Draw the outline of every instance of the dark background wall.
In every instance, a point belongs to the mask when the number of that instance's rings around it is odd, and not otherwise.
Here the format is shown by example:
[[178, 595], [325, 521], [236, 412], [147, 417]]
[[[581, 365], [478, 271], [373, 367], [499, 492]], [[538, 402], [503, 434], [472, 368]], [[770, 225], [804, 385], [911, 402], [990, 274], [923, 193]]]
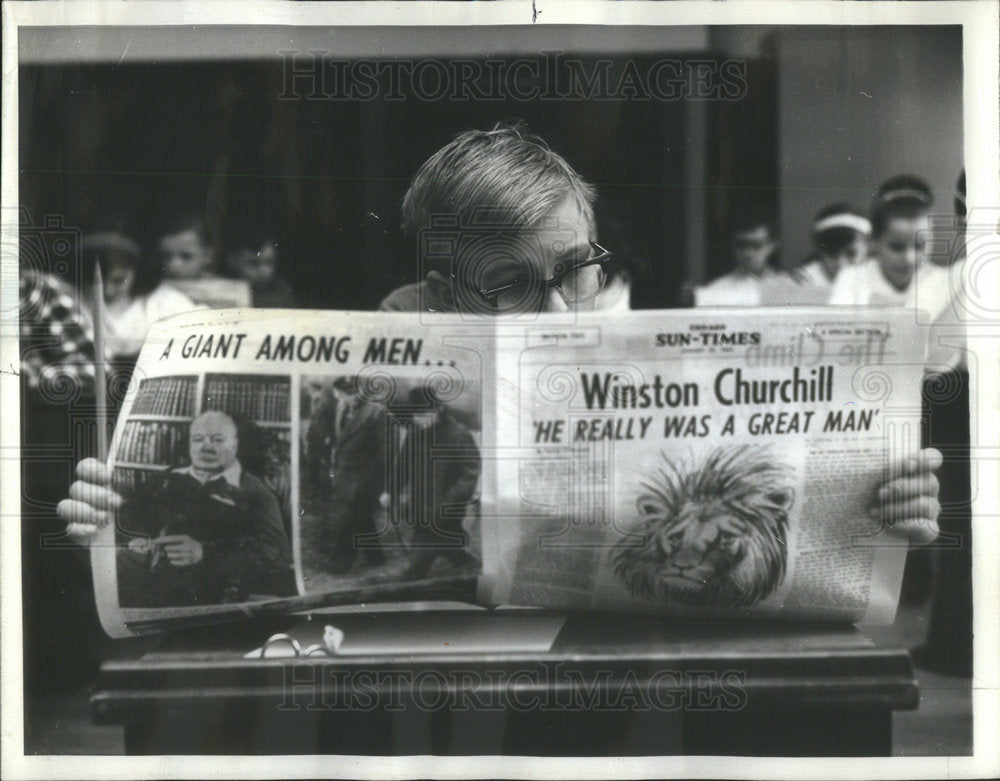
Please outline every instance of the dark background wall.
[[[173, 33], [174, 50], [163, 42], [164, 33], [144, 29], [127, 38], [121, 31], [94, 29], [89, 47], [49, 29], [22, 36], [21, 103], [21, 203], [35, 220], [51, 214], [84, 231], [118, 224], [148, 243], [165, 212], [193, 207], [204, 212], [221, 249], [245, 221], [273, 223], [282, 236], [284, 272], [307, 307], [372, 308], [394, 287], [417, 278], [413, 249], [398, 231], [399, 204], [410, 178], [423, 160], [463, 129], [490, 127], [502, 118], [521, 118], [600, 189], [600, 237], [640, 278], [636, 306], [678, 306], [693, 242], [686, 204], [704, 193], [686, 188], [691, 166], [703, 162], [705, 138], [693, 132], [689, 100], [638, 98], [615, 89], [627, 64], [642, 72], [667, 57], [681, 69], [719, 63], [726, 55], [708, 52], [705, 27], [635, 32], [575, 27], [570, 35], [530, 28], [512, 28], [505, 37], [476, 28], [460, 31], [461, 39], [431, 31], [368, 30], [346, 39], [341, 31], [309, 40], [289, 40], [279, 28], [268, 41], [248, 37], [243, 48], [216, 32]], [[295, 68], [310, 70], [309, 50], [339, 63], [377, 56], [379, 63], [462, 59], [482, 70], [498, 58], [528, 63], [502, 93], [484, 100], [428, 98], [405, 84], [397, 91], [383, 80], [373, 100], [346, 100], [336, 95], [333, 78], [316, 89], [315, 72], [293, 76], [284, 51], [296, 51]], [[546, 61], [554, 52], [577, 61], [588, 75], [607, 68], [610, 91], [564, 80], [557, 99], [520, 99], [517, 95], [548, 92]]]
[[880, 183], [893, 175], [912, 172], [928, 181], [935, 195], [935, 214], [951, 215], [953, 187], [963, 166], [963, 64], [961, 27], [856, 28], [847, 33], [839, 28], [787, 28], [778, 40], [779, 146], [778, 174], [781, 197], [781, 227], [790, 260], [802, 257], [809, 247], [808, 224], [823, 205], [844, 199], [865, 210]]
[[[84, 231], [118, 221], [141, 238], [155, 232], [156, 219], [178, 206], [204, 209], [221, 247], [245, 220], [273, 223], [283, 236], [285, 272], [307, 307], [371, 308], [392, 288], [417, 276], [411, 247], [398, 234], [398, 207], [410, 177], [424, 159], [458, 132], [512, 117], [522, 118], [601, 190], [601, 239], [634, 267], [639, 279], [635, 304], [642, 307], [678, 306], [682, 282], [708, 279], [727, 270], [726, 237], [732, 210], [747, 200], [774, 212], [782, 234], [784, 263], [796, 263], [808, 253], [811, 217], [826, 203], [845, 199], [865, 210], [878, 183], [895, 173], [914, 172], [929, 179], [945, 214], [962, 160], [962, 47], [959, 27], [744, 27], [661, 28], [506, 28], [503, 35], [479, 28], [345, 30], [262, 28], [242, 33], [203, 29], [98, 28], [69, 36], [57, 28], [21, 31], [21, 203], [35, 220], [51, 214]], [[731, 61], [741, 62], [747, 89], [735, 99], [657, 100], [563, 91], [561, 100], [427, 98], [404, 88], [390, 99], [354, 100], [332, 97], [334, 81], [314, 89], [306, 52], [340, 63], [376, 58], [383, 63], [468, 60], [481, 69], [498, 59], [530, 61], [541, 75], [552, 52], [581, 61], [588, 72], [609, 61], [612, 85], [630, 60], [640, 71], [668, 57], [688, 69]], [[548, 86], [529, 66], [514, 84], [523, 93]], [[290, 76], [288, 51], [307, 75]]]
[[652, 269], [661, 295], [650, 303], [672, 305], [671, 288], [682, 274], [685, 251], [684, 190], [671, 184], [685, 181], [685, 106], [683, 102], [501, 100], [484, 102], [418, 99], [358, 101], [278, 99], [284, 87], [281, 62], [202, 62], [151, 66], [43, 66], [22, 71], [22, 93], [33, 97], [22, 117], [22, 202], [33, 215], [60, 214], [67, 224], [89, 230], [116, 223], [142, 238], [155, 237], [158, 218], [181, 207], [204, 210], [217, 243], [223, 248], [244, 220], [272, 223], [282, 236], [284, 272], [307, 305], [338, 308], [372, 308], [394, 287], [417, 277], [412, 248], [399, 234], [399, 205], [408, 183], [422, 161], [463, 129], [492, 127], [499, 119], [520, 118], [600, 188], [602, 240], [644, 270]]

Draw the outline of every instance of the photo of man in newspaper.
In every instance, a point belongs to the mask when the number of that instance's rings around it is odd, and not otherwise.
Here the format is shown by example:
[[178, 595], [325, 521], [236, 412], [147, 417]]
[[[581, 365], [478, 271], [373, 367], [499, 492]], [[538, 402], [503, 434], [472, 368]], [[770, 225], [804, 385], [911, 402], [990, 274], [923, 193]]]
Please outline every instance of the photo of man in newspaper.
[[[355, 563], [359, 551], [354, 544], [355, 535], [375, 536], [377, 517], [385, 465], [385, 430], [386, 408], [383, 402], [368, 398], [359, 386], [357, 376], [339, 376], [328, 384], [328, 392], [313, 413], [308, 425], [308, 461], [327, 466], [310, 487], [317, 490], [317, 497], [309, 496], [312, 501], [322, 498], [315, 508], [316, 529], [309, 532], [310, 540], [315, 535], [316, 555], [323, 560], [323, 569], [332, 574], [345, 574]], [[365, 550], [365, 556], [373, 564], [384, 564], [385, 557], [377, 538], [372, 547]], [[314, 385], [323, 379], [310, 378], [303, 384]]]
[[478, 551], [478, 493], [481, 462], [478, 446], [478, 400], [456, 383], [442, 390], [431, 378], [418, 380], [381, 375], [363, 378], [346, 374], [338, 377], [303, 376], [301, 401], [304, 456], [301, 462], [301, 560], [308, 592], [334, 591], [346, 587], [422, 579], [438, 575], [475, 574], [481, 569]]
[[[205, 408], [187, 423], [182, 417], [141, 413], [131, 416], [119, 443], [115, 480], [126, 499], [117, 513], [117, 577], [119, 604], [125, 607], [171, 607], [224, 604], [293, 595], [297, 592], [285, 516], [279, 507], [273, 471], [261, 467], [261, 454], [269, 454], [263, 438], [250, 433], [255, 424], [238, 421], [225, 411]], [[138, 409], [150, 409], [149, 398], [180, 390], [176, 378], [158, 378], [137, 401]]]

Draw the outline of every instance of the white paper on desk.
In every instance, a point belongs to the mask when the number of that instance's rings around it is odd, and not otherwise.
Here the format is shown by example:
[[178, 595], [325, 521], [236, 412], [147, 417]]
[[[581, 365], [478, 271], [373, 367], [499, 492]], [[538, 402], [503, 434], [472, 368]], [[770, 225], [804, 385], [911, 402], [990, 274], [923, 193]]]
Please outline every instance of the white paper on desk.
[[[369, 622], [352, 622], [348, 625], [337, 621], [335, 616], [326, 617], [319, 615], [288, 630], [286, 634], [297, 642], [301, 649], [322, 644], [325, 627], [328, 623], [341, 629], [345, 636], [335, 656], [356, 656], [406, 654], [535, 653], [548, 653], [566, 620], [566, 615], [538, 614], [435, 612], [427, 616], [412, 613], [384, 614]], [[290, 643], [278, 643], [268, 649], [267, 658], [286, 658], [296, 656]], [[263, 647], [245, 654], [245, 658], [261, 658]]]

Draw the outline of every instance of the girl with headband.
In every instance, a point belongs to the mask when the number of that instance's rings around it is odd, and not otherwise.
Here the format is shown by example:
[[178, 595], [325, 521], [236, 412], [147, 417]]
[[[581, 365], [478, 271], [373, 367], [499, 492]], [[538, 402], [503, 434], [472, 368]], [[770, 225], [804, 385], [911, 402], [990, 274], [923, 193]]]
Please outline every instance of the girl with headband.
[[871, 221], [843, 202], [827, 205], [817, 214], [812, 227], [814, 250], [813, 259], [805, 263], [799, 271], [803, 284], [824, 287], [830, 287], [842, 269], [850, 267], [864, 260], [868, 255], [871, 232]]
[[949, 305], [951, 285], [946, 269], [927, 262], [924, 248], [930, 234], [929, 213], [934, 199], [927, 183], [915, 176], [901, 175], [887, 181], [876, 191], [871, 214], [872, 238], [872, 258], [842, 270], [832, 285], [830, 304], [837, 305], [906, 307], [922, 310], [932, 321]]

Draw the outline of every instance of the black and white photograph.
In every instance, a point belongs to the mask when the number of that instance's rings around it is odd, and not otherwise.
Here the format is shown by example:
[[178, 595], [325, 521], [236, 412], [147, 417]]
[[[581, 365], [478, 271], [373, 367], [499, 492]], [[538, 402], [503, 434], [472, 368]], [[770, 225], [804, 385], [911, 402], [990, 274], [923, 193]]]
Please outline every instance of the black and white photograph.
[[1000, 27], [997, 2], [713, 1], [306, 2], [10, 2], [3, 2], [2, 431], [3, 777], [253, 777], [993, 777], [1000, 773], [997, 578], [998, 274], [1000, 270]]
[[481, 461], [477, 441], [479, 437], [479, 400], [462, 387], [424, 379], [343, 375], [331, 377], [305, 375], [302, 379], [302, 427], [305, 445], [300, 474], [301, 511], [299, 517], [303, 577], [307, 592], [335, 592], [369, 586], [375, 595], [380, 587], [437, 577], [478, 574], [481, 568], [479, 510]]
[[[119, 443], [115, 463], [115, 491], [124, 499], [115, 517], [119, 546], [116, 562], [118, 601], [122, 607], [170, 607], [235, 603], [297, 594], [291, 547], [290, 415], [289, 410], [290, 377], [207, 376], [161, 377], [141, 381]], [[194, 404], [201, 386], [201, 405]]]
[[[765, 449], [745, 447], [714, 451], [698, 466], [667, 462], [641, 484], [645, 492], [635, 499], [641, 522], [629, 532], [642, 534], [643, 539], [658, 538], [664, 541], [658, 546], [628, 546], [629, 536], [623, 539], [614, 554], [615, 571], [634, 596], [657, 600], [674, 600], [680, 603], [724, 607], [754, 604], [770, 595], [786, 575], [788, 514], [795, 500], [794, 472], [779, 462]], [[705, 544], [714, 539], [720, 540], [718, 545]]]

